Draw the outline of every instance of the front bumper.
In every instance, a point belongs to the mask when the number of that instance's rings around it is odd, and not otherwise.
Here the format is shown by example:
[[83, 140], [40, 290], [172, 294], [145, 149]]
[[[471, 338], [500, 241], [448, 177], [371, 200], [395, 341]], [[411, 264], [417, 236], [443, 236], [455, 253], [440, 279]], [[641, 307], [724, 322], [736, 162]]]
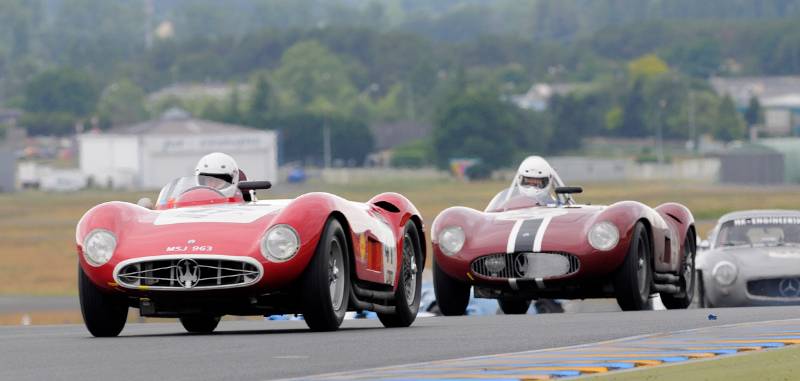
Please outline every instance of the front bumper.
[[[715, 307], [763, 306], [800, 305], [800, 274], [792, 274], [761, 276], [739, 276], [731, 286], [720, 286], [710, 274], [703, 273], [703, 285], [706, 301]], [[792, 281], [791, 287], [782, 293], [778, 287], [784, 278]], [[785, 281], [784, 289], [788, 286]]]
[[163, 291], [213, 290], [246, 287], [257, 283], [264, 276], [264, 269], [261, 263], [250, 257], [218, 255], [193, 255], [166, 255], [136, 258], [123, 261], [114, 266], [113, 274], [114, 282], [119, 286], [127, 289]]
[[[613, 270], [606, 261], [601, 267], [596, 264], [607, 258], [614, 253], [590, 253], [582, 255], [576, 255], [560, 252], [486, 254], [482, 255], [465, 255], [445, 256], [435, 244], [434, 253], [438, 266], [450, 276], [474, 286], [476, 298], [550, 298], [573, 299], [607, 297], [613, 295], [613, 288], [610, 284], [608, 274]], [[543, 272], [551, 276], [542, 276], [542, 272], [533, 271], [530, 265], [540, 265], [543, 263], [530, 260], [538, 255], [543, 257], [560, 258], [562, 267], [557, 271]], [[492, 271], [491, 266], [486, 260], [490, 258], [504, 259], [506, 266], [501, 270]], [[587, 269], [587, 265], [596, 267]]]

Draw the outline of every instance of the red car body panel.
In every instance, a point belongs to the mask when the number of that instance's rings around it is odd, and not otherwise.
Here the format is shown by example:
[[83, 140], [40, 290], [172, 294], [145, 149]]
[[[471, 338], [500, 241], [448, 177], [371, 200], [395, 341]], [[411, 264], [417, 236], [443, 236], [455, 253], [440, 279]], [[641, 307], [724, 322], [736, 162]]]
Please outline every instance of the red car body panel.
[[[472, 271], [470, 266], [474, 260], [486, 255], [519, 252], [566, 253], [578, 258], [579, 264], [577, 271], [566, 275], [542, 279], [546, 285], [556, 285], [561, 281], [601, 280], [610, 276], [622, 263], [627, 253], [635, 224], [642, 220], [651, 236], [655, 271], [662, 272], [678, 273], [681, 268], [683, 244], [688, 231], [693, 228], [694, 221], [689, 209], [679, 204], [665, 204], [653, 209], [639, 202], [626, 201], [607, 206], [574, 205], [522, 207], [503, 211], [491, 211], [483, 212], [464, 207], [453, 207], [441, 212], [433, 222], [431, 235], [436, 265], [451, 277], [471, 284], [492, 287], [508, 287], [508, 280], [486, 277]], [[619, 230], [619, 243], [609, 251], [597, 251], [589, 244], [587, 236], [590, 228], [601, 221], [612, 222]], [[466, 238], [463, 248], [453, 256], [445, 255], [439, 247], [437, 234], [447, 227], [458, 225], [463, 229]], [[513, 246], [521, 231], [514, 237], [513, 230], [517, 222], [537, 219], [549, 220], [533, 233], [533, 247], [522, 250]]]
[[[309, 193], [292, 200], [275, 200], [247, 203], [239, 198], [225, 199], [223, 203], [179, 204], [163, 210], [151, 210], [126, 202], [108, 202], [92, 208], [80, 220], [76, 229], [76, 240], [81, 268], [93, 283], [109, 292], [123, 293], [132, 296], [146, 296], [152, 293], [170, 292], [217, 293], [241, 295], [258, 295], [290, 287], [303, 273], [314, 253], [328, 218], [337, 218], [348, 233], [351, 262], [356, 270], [354, 274], [359, 280], [391, 286], [394, 291], [399, 283], [404, 228], [408, 219], [414, 219], [424, 243], [424, 229], [419, 212], [404, 196], [394, 193], [382, 193], [366, 203], [352, 202], [328, 193]], [[119, 284], [113, 275], [116, 267], [124, 261], [144, 257], [176, 256], [199, 258], [212, 255], [250, 258], [263, 268], [262, 276], [256, 283], [242, 287], [214, 290], [199, 290], [154, 291], [145, 286], [126, 288]], [[300, 238], [300, 248], [292, 258], [284, 262], [273, 262], [261, 254], [260, 241], [268, 229], [277, 224], [288, 224], [296, 230]], [[116, 236], [117, 244], [114, 254], [108, 263], [96, 267], [86, 261], [83, 254], [83, 240], [93, 229], [106, 229]], [[385, 269], [383, 260], [377, 262], [375, 254], [382, 255], [385, 246], [394, 246], [395, 259], [386, 261], [393, 266]]]

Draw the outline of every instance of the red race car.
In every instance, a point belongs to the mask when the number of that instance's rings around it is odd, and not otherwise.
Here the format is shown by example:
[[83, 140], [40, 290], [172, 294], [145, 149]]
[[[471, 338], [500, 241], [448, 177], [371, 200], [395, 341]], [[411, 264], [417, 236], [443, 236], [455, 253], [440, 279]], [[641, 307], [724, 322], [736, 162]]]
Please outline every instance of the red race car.
[[476, 297], [497, 299], [503, 311], [508, 314], [526, 313], [532, 299], [544, 298], [575, 299], [615, 297], [622, 310], [640, 310], [649, 308], [651, 293], [659, 292], [663, 303], [667, 308], [687, 308], [691, 302], [695, 285], [695, 271], [696, 235], [692, 213], [685, 207], [675, 203], [664, 204], [654, 209], [635, 201], [622, 201], [609, 206], [578, 205], [571, 195], [583, 191], [577, 187], [565, 187], [558, 175], [543, 158], [534, 156], [523, 161], [510, 187], [498, 194], [483, 212], [464, 207], [455, 207], [444, 210], [436, 217], [431, 231], [434, 253], [434, 288], [440, 310], [446, 315], [463, 315], [473, 286]]
[[406, 198], [396, 193], [383, 193], [364, 203], [352, 202], [328, 193], [311, 193], [289, 200], [255, 201], [255, 190], [270, 188], [268, 181], [243, 181], [235, 185], [217, 178], [199, 175], [176, 179], [163, 188], [153, 209], [126, 202], [108, 202], [90, 209], [77, 224], [76, 238], [79, 261], [79, 288], [81, 308], [87, 328], [95, 336], [117, 336], [124, 327], [129, 307], [139, 308], [141, 316], [178, 318], [188, 332], [211, 333], [223, 315], [302, 314], [308, 326], [315, 331], [336, 330], [348, 310], [374, 310], [386, 327], [409, 326], [415, 319], [420, 301], [421, 275], [425, 260], [425, 234], [420, 214]]

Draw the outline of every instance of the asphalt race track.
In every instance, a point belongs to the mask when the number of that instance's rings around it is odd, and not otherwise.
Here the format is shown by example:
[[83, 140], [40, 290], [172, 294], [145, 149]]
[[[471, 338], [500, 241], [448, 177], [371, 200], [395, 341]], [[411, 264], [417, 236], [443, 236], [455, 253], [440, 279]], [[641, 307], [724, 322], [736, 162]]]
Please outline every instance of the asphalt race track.
[[[767, 308], [709, 309], [673, 311], [658, 311], [446, 318], [440, 317], [419, 319], [410, 329], [384, 329], [377, 320], [346, 321], [340, 331], [328, 333], [309, 333], [302, 321], [245, 321], [223, 322], [213, 335], [188, 335], [176, 321], [162, 324], [129, 324], [119, 338], [101, 339], [92, 338], [82, 325], [11, 327], [0, 327], [0, 380], [114, 380], [118, 379], [187, 380], [261, 380], [304, 376], [411, 363], [575, 345], [638, 335], [747, 322], [800, 318], [800, 307], [773, 307]], [[717, 316], [717, 320], [708, 320], [709, 313]]]

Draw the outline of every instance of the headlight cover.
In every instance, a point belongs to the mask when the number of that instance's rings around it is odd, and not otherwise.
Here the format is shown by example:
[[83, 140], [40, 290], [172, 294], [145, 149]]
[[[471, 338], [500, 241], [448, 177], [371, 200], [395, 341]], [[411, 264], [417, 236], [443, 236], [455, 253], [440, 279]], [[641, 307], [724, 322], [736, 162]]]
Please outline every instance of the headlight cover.
[[605, 221], [594, 224], [590, 229], [588, 235], [588, 239], [591, 246], [597, 250], [606, 251], [613, 249], [619, 241], [619, 231], [615, 225], [608, 221]]
[[712, 271], [712, 275], [716, 281], [718, 283], [723, 286], [728, 286], [734, 283], [737, 277], [738, 273], [738, 268], [732, 263], [728, 261], [719, 261], [714, 267]]
[[284, 224], [272, 226], [263, 237], [260, 246], [262, 254], [266, 259], [275, 262], [284, 262], [292, 258], [298, 252], [300, 241], [298, 234], [291, 226]]
[[113, 255], [117, 244], [117, 240], [113, 233], [104, 229], [94, 229], [84, 238], [83, 247], [83, 253], [87, 263], [94, 267], [98, 267], [103, 265], [109, 261]]
[[462, 249], [465, 241], [465, 235], [463, 229], [458, 226], [451, 226], [443, 229], [439, 234], [439, 246], [443, 253], [450, 256], [454, 255]]

